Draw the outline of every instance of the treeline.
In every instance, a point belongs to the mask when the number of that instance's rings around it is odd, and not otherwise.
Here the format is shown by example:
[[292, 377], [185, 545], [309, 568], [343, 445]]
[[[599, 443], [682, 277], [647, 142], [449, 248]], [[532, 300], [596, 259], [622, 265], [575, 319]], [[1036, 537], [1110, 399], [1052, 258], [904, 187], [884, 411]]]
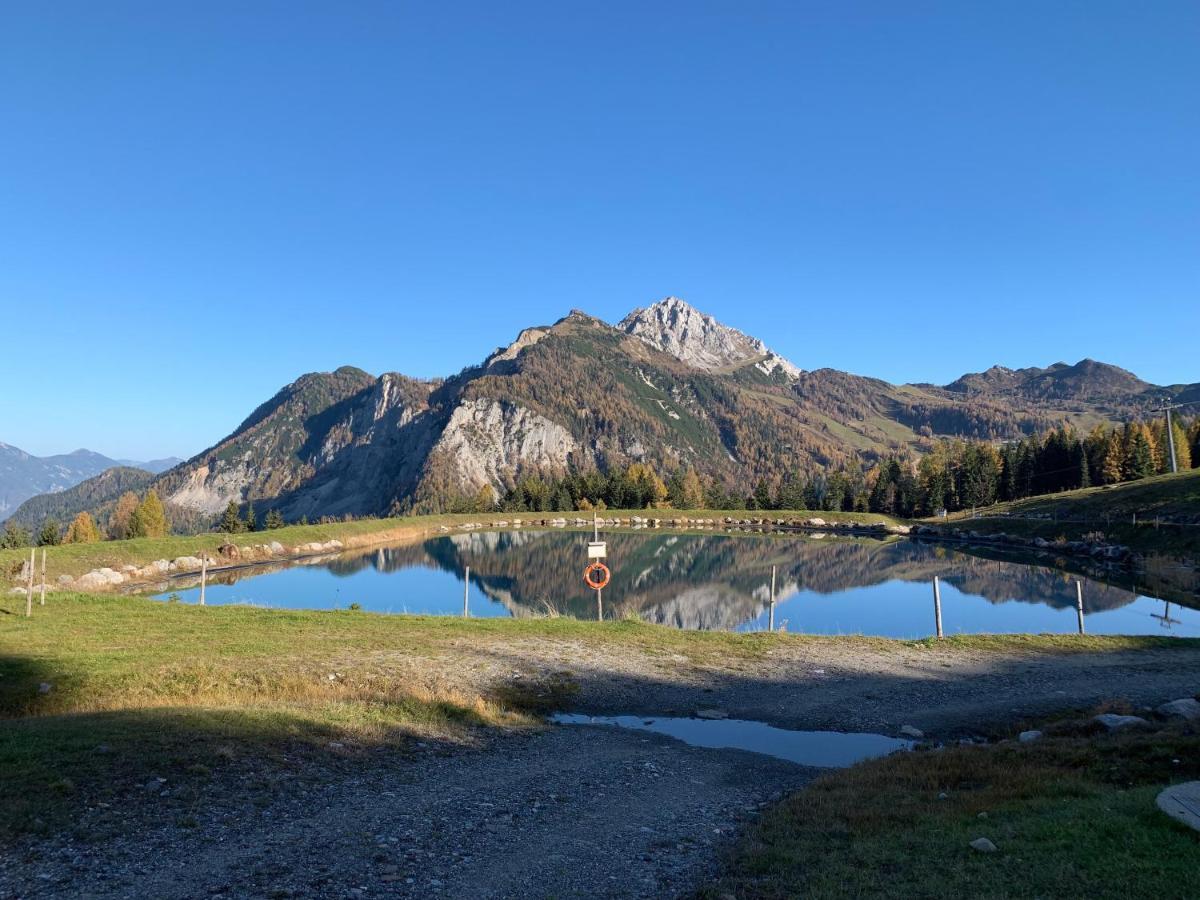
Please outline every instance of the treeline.
[[[615, 508], [802, 509], [832, 511], [869, 511], [908, 517], [926, 516], [1059, 491], [1134, 480], [1171, 471], [1170, 454], [1164, 422], [1136, 423], [1113, 427], [1099, 425], [1084, 437], [1065, 427], [1003, 445], [958, 439], [937, 441], [923, 457], [897, 456], [880, 462], [867, 471], [844, 468], [807, 475], [791, 473], [773, 483], [760, 479], [747, 494], [686, 468], [664, 477], [648, 464], [638, 463], [605, 473], [593, 469], [559, 476], [524, 474], [498, 502], [486, 484], [476, 495], [457, 498], [449, 507], [451, 512], [546, 512]], [[1188, 425], [1175, 421], [1173, 428], [1177, 468], [1184, 470], [1200, 464], [1200, 420], [1199, 416]]]
[[[1065, 427], [998, 447], [988, 444], [957, 441], [941, 441], [915, 464], [895, 457], [878, 466], [868, 499], [868, 510], [908, 517], [933, 515], [941, 510], [954, 511], [1067, 490], [1132, 481], [1171, 471], [1171, 449], [1164, 421], [1130, 423], [1117, 427], [1097, 426], [1084, 437]], [[1172, 428], [1176, 466], [1181, 472], [1200, 464], [1200, 416], [1187, 427], [1176, 420]]]
[[6, 524], [4, 532], [0, 537], [0, 548], [25, 547], [35, 543], [39, 546], [59, 545], [65, 543], [94, 543], [104, 539], [117, 540], [142, 537], [162, 537], [171, 530], [164, 507], [156, 491], [151, 489], [142, 497], [131, 491], [123, 494], [118, 498], [109, 515], [106, 527], [102, 529], [88, 511], [78, 513], [64, 529], [55, 518], [45, 520], [34, 536], [25, 527], [11, 521]]

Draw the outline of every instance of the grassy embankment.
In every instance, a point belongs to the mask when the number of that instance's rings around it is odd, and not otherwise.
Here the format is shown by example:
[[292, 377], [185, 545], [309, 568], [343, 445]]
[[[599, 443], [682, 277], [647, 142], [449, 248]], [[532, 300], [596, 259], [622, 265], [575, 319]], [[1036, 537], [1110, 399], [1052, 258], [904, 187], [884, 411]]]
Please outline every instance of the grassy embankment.
[[[153, 775], [198, 783], [234, 760], [303, 759], [306, 754], [343, 755], [381, 745], [403, 748], [414, 738], [470, 743], [487, 727], [527, 728], [543, 710], [568, 706], [575, 684], [571, 672], [531, 669], [497, 684], [474, 676], [503, 654], [514, 658], [508, 672], [525, 667], [514, 647], [527, 640], [571, 645], [567, 659], [610, 650], [641, 654], [683, 673], [693, 667], [735, 672], [786, 642], [802, 641], [903, 648], [914, 644], [880, 639], [683, 631], [631, 622], [591, 623], [562, 618], [515, 620], [390, 616], [344, 611], [297, 611], [167, 604], [133, 597], [56, 594], [28, 620], [20, 613], [20, 598], [0, 598], [0, 772], [0, 832], [60, 824], [75, 804], [100, 802]], [[919, 642], [931, 652], [1040, 652], [1196, 646], [1178, 639], [1057, 636], [965, 636], [940, 642]]]
[[[1153, 800], [1165, 784], [1200, 778], [1200, 727], [1176, 724], [1160, 731], [1096, 735], [1087, 716], [1042, 725], [1048, 735], [1039, 742], [947, 747], [941, 751], [901, 754], [828, 774], [771, 810], [734, 848], [724, 876], [704, 896], [753, 898], [812, 897], [943, 898], [1089, 897], [1188, 898], [1200, 896], [1200, 836], [1158, 811]], [[982, 853], [968, 845], [981, 836], [993, 841], [998, 852]]]
[[[1157, 476], [1131, 483], [1082, 489], [998, 504], [978, 510], [978, 518], [972, 518], [969, 511], [955, 513], [947, 520], [929, 520], [932, 524], [982, 532], [1002, 532], [1028, 537], [1041, 537], [1052, 541], [1061, 536], [1074, 541], [1089, 533], [1102, 532], [1108, 540], [1140, 551], [1182, 555], [1194, 558], [1200, 556], [1200, 468], [1177, 474]], [[1190, 519], [1194, 524], [1155, 523], [1155, 518]]]
[[[290, 526], [274, 530], [237, 534], [214, 533], [54, 546], [47, 548], [47, 581], [56, 586], [58, 575], [78, 576], [101, 567], [117, 569], [124, 565], [144, 565], [159, 559], [171, 559], [207, 551], [211, 554], [222, 544], [252, 545], [277, 541], [289, 548], [306, 543], [340, 540], [349, 548], [418, 539], [437, 534], [442, 526], [453, 528], [469, 522], [488, 524], [520, 517], [528, 524], [532, 519], [589, 517], [590, 513], [498, 513], [400, 517], [318, 525]], [[772, 521], [817, 516], [828, 522], [892, 523], [900, 520], [876, 514], [781, 511], [763, 512], [665, 509], [661, 510], [609, 510], [602, 513], [605, 517], [655, 516], [668, 520], [672, 518], [711, 518], [720, 521], [727, 515], [739, 518], [762, 517]], [[18, 586], [13, 577], [29, 559], [30, 551], [26, 549], [0, 549], [0, 586]], [[35, 582], [40, 583], [41, 548], [35, 557], [38, 570]]]

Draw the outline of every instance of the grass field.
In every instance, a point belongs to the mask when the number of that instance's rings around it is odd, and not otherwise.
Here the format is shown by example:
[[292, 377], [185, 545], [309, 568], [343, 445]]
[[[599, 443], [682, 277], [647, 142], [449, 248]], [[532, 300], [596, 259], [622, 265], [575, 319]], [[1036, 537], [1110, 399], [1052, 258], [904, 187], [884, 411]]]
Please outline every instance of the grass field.
[[[1124, 484], [1090, 488], [1002, 503], [977, 510], [979, 518], [971, 518], [970, 511], [956, 513], [947, 520], [929, 520], [941, 525], [984, 532], [998, 531], [1030, 537], [1077, 539], [1088, 533], [1101, 532], [1110, 540], [1146, 552], [1172, 553], [1194, 557], [1200, 555], [1200, 468], [1173, 475], [1164, 475]], [[1156, 523], [1156, 518], [1189, 519], [1191, 524]]]
[[[939, 751], [902, 754], [830, 773], [770, 811], [741, 841], [730, 858], [726, 876], [703, 893], [708, 897], [782, 898], [786, 897], [969, 898], [1060, 897], [1185, 898], [1200, 896], [1200, 844], [1197, 834], [1157, 811], [1153, 798], [1168, 783], [1200, 778], [1200, 727], [1179, 725], [1153, 733], [1090, 735], [1086, 717], [1042, 725], [1048, 735], [1037, 743], [947, 747]], [[968, 846], [979, 837], [991, 839], [999, 851], [985, 854]]]
[[876, 649], [917, 645], [978, 652], [1068, 652], [1196, 645], [1179, 639], [1058, 636], [963, 636], [941, 642], [901, 642], [875, 638], [691, 632], [633, 622], [592, 623], [563, 618], [513, 620], [394, 616], [345, 611], [267, 610], [235, 606], [201, 607], [129, 597], [57, 594], [29, 620], [19, 614], [17, 598], [0, 602], [0, 833], [62, 821], [73, 803], [104, 796], [152, 775], [194, 779], [234, 758], [327, 752], [331, 743], [359, 749], [384, 744], [401, 748], [415, 738], [469, 743], [480, 727], [520, 728], [534, 725], [541, 711], [567, 706], [575, 688], [570, 672], [532, 673], [522, 680], [481, 687], [470, 668], [523, 640], [569, 643], [575, 653], [611, 648], [672, 660], [671, 666], [729, 666], [760, 659], [784, 642], [804, 641]]

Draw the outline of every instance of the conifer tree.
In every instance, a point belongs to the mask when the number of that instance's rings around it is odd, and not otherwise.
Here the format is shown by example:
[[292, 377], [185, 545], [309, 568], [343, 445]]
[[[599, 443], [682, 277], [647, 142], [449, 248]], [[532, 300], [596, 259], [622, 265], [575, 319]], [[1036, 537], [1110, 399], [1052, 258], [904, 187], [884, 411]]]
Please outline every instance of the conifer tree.
[[247, 502], [244, 523], [244, 530], [248, 532], [253, 532], [257, 531], [257, 517], [254, 508], [253, 502]]
[[266, 513], [265, 520], [265, 526], [268, 530], [272, 530], [280, 528], [284, 526], [284, 522], [281, 513], [275, 509], [271, 509]]
[[130, 523], [130, 532], [136, 530], [136, 534], [130, 534], [137, 537], [161, 537], [166, 535], [169, 530], [164, 508], [155, 490], [151, 488], [136, 509]]
[[46, 519], [39, 531], [37, 542], [38, 546], [55, 546], [61, 544], [61, 534], [58, 522], [54, 518]]
[[122, 540], [130, 537], [130, 522], [139, 504], [138, 496], [129, 490], [119, 497], [115, 505], [109, 520], [109, 537], [114, 540]]
[[76, 543], [94, 543], [100, 540], [99, 532], [92, 517], [88, 512], [84, 511], [77, 514], [69, 525], [65, 537], [65, 543], [71, 544]]
[[220, 530], [230, 534], [240, 533], [242, 527], [242, 522], [239, 513], [239, 508], [236, 500], [230, 500], [222, 516], [220, 523]]

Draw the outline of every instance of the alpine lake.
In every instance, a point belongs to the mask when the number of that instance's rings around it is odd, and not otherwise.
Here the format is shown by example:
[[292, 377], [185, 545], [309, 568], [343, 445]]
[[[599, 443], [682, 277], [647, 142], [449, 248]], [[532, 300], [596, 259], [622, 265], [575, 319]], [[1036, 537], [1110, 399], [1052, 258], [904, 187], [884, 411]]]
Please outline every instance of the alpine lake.
[[[1091, 565], [1083, 568], [1051, 555], [1004, 555], [998, 551], [895, 537], [884, 538], [774, 532], [758, 534], [717, 530], [689, 533], [628, 529], [604, 532], [612, 579], [601, 595], [604, 619], [633, 618], [679, 628], [757, 631], [773, 627], [793, 633], [921, 638], [935, 633], [933, 582], [939, 580], [944, 634], [1077, 632], [1077, 580], [1081, 586], [1087, 633], [1200, 637], [1200, 578], [1195, 567], [1170, 559], [1148, 560], [1141, 575]], [[582, 580], [591, 531], [533, 528], [441, 534], [419, 541], [291, 561], [213, 570], [207, 575], [206, 604], [238, 604], [271, 608], [360, 609], [377, 613], [517, 617], [556, 615], [593, 619], [598, 615], [597, 596]], [[199, 577], [185, 576], [155, 585], [149, 592], [155, 599], [199, 603]]]

